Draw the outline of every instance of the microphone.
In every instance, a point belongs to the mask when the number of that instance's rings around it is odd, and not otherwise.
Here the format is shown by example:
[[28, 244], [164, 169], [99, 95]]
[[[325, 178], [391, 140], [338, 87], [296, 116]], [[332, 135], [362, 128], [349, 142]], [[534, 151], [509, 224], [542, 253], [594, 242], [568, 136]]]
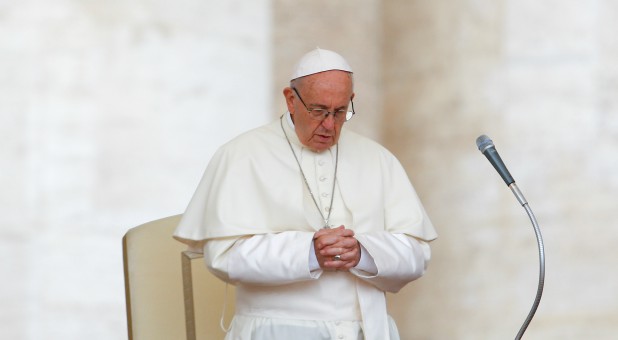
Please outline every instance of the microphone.
[[507, 186], [510, 186], [515, 181], [509, 172], [497, 151], [492, 141], [489, 137], [485, 135], [480, 135], [476, 140], [476, 144], [479, 150], [484, 154], [491, 164], [503, 179]]
[[531, 309], [520, 329], [515, 339], [520, 340], [533, 318], [540, 303], [544, 286], [545, 270], [545, 253], [543, 241], [539, 225], [529, 205], [513, 179], [498, 153], [491, 139], [485, 135], [481, 135], [476, 140], [476, 144], [479, 150], [483, 153], [511, 190], [519, 202], [526, 211], [532, 223], [536, 235], [539, 254], [539, 279], [537, 289], [537, 293]]

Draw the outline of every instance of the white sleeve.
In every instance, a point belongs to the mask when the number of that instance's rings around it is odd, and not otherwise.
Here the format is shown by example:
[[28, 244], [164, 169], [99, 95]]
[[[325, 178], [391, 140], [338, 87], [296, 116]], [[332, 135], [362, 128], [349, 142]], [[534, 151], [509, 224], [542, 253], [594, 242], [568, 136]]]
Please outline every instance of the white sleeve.
[[360, 246], [361, 255], [359, 263], [353, 268], [364, 272], [368, 275], [376, 275], [378, 271], [377, 267], [373, 258], [371, 255], [361, 243]]
[[263, 234], [237, 238], [216, 239], [208, 240], [204, 246], [204, 256], [206, 264], [210, 271], [226, 282], [235, 283], [239, 282], [266, 285], [277, 285], [300, 281], [316, 279], [322, 274], [321, 270], [311, 272], [309, 267], [310, 255], [310, 249], [313, 239], [313, 232], [288, 231], [274, 234]]
[[393, 234], [384, 231], [359, 234], [355, 236], [371, 256], [377, 268], [377, 275], [353, 268], [351, 272], [355, 275], [383, 291], [396, 292], [408, 283], [421, 277], [425, 272], [430, 256], [430, 248], [427, 242], [415, 238], [404, 234]]

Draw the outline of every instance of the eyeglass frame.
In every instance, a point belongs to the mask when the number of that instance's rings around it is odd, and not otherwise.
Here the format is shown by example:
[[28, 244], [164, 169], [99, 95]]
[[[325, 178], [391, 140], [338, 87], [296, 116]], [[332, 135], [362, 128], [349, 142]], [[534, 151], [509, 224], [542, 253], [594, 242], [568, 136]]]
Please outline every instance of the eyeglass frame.
[[[337, 120], [336, 116], [337, 112], [342, 112], [338, 111], [331, 112], [323, 108], [309, 108], [305, 103], [299, 93], [295, 86], [291, 86], [292, 89], [296, 94], [298, 98], [301, 102], [305, 108], [310, 114], [310, 117], [318, 121], [323, 121], [329, 116], [327, 115], [332, 115], [335, 120]], [[349, 121], [355, 114], [354, 106], [353, 101], [350, 97], [351, 111], [347, 110], [346, 109], [345, 114], [343, 122]], [[311, 112], [317, 110], [325, 111], [320, 118], [316, 118]]]

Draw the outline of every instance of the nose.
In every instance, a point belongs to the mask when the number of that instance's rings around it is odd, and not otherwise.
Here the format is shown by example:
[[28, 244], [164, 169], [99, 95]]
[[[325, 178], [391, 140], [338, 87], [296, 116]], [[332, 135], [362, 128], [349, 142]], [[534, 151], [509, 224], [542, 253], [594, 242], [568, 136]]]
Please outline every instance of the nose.
[[322, 126], [323, 124], [324, 128], [331, 130], [334, 129], [335, 125], [335, 119], [333, 114], [328, 114], [322, 121]]

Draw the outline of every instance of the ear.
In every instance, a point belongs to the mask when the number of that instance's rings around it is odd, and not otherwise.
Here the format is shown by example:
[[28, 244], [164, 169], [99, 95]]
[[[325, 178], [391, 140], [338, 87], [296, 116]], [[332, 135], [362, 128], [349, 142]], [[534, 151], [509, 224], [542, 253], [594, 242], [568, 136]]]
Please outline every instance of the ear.
[[290, 87], [286, 87], [283, 91], [283, 94], [285, 98], [287, 107], [289, 112], [292, 114], [294, 114], [294, 108], [293, 101], [295, 97], [295, 93], [294, 92]]

